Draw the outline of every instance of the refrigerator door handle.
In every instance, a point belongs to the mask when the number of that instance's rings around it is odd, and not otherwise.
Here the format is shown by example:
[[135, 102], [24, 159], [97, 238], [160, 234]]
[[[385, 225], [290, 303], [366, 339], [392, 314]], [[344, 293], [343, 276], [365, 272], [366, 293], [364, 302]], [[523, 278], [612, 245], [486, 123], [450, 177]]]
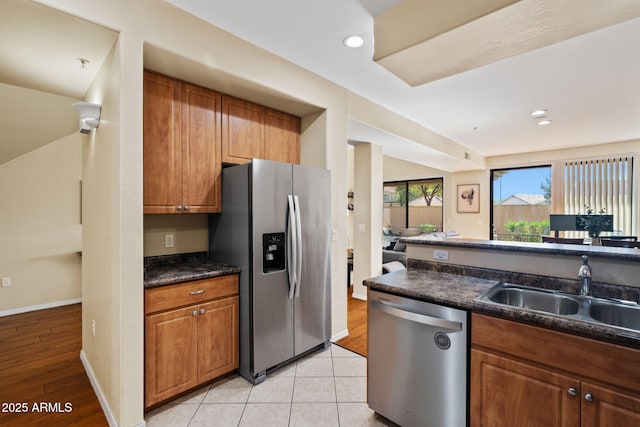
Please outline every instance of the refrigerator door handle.
[[289, 217], [288, 223], [287, 256], [287, 265], [289, 280], [289, 299], [293, 299], [296, 286], [297, 278], [296, 279], [297, 263], [298, 241], [295, 214], [294, 200], [292, 195], [288, 195]]
[[297, 249], [296, 258], [297, 262], [296, 267], [296, 286], [295, 297], [299, 297], [301, 285], [302, 269], [302, 256], [303, 246], [302, 237], [301, 218], [299, 198], [298, 195], [293, 195], [294, 201], [296, 223], [297, 235]]

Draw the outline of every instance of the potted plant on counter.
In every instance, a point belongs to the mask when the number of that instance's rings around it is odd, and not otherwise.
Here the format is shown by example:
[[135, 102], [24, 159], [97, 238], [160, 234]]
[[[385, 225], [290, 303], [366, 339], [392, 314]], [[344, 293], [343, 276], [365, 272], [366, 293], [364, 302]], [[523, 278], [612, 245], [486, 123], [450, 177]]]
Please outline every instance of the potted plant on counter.
[[606, 229], [610, 229], [612, 225], [612, 221], [610, 216], [605, 216], [606, 210], [603, 208], [599, 210], [597, 214], [594, 214], [594, 209], [587, 205], [585, 205], [585, 209], [586, 215], [578, 215], [578, 224], [588, 233], [588, 235], [592, 240], [592, 245], [600, 245], [600, 233]]

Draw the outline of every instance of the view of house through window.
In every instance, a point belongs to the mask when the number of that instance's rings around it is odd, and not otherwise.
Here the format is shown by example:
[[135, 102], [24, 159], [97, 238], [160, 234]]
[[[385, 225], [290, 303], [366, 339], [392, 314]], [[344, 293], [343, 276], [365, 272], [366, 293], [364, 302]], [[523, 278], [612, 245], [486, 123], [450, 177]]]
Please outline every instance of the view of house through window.
[[549, 221], [551, 210], [551, 166], [540, 166], [524, 168], [498, 169], [491, 171], [491, 207], [492, 239], [499, 240], [533, 242], [541, 242], [541, 236], [549, 234]]
[[406, 228], [419, 230], [423, 232], [442, 231], [443, 211], [443, 178], [433, 179], [392, 182], [384, 183], [383, 230], [386, 236], [397, 235]]

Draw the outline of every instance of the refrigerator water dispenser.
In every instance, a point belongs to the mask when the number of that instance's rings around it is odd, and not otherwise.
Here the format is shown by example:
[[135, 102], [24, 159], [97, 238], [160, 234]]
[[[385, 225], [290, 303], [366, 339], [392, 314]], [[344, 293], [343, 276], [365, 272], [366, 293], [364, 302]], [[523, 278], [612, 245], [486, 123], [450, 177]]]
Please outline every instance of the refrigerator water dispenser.
[[278, 233], [269, 233], [263, 234], [263, 273], [270, 273], [280, 271], [284, 271], [286, 267], [285, 262], [285, 232], [280, 232]]

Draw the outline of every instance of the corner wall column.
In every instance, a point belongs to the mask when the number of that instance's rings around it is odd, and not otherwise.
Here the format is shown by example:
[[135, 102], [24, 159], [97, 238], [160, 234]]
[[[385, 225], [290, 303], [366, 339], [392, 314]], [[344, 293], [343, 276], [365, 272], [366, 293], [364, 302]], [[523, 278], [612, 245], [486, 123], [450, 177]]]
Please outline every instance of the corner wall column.
[[354, 287], [353, 294], [355, 298], [366, 300], [366, 289], [362, 284], [363, 280], [382, 274], [382, 235], [383, 177], [383, 156], [381, 147], [370, 143], [363, 143], [355, 146], [354, 155], [354, 244], [354, 271]]

